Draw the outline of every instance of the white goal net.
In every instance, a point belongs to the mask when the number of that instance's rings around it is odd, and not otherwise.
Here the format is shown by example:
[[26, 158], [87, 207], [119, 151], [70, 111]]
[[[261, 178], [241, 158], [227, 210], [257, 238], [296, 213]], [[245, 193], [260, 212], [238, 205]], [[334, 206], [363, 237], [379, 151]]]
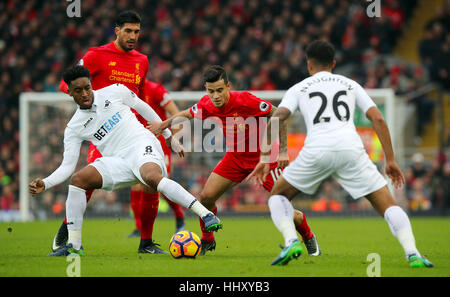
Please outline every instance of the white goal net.
[[[49, 218], [55, 216], [64, 216], [68, 181], [36, 197], [31, 197], [28, 191], [28, 184], [35, 178], [39, 177], [44, 178], [54, 171], [61, 163], [63, 150], [63, 135], [65, 127], [76, 109], [76, 105], [71, 97], [63, 93], [33, 93], [27, 92], [20, 95], [20, 217], [24, 221]], [[223, 155], [223, 153], [201, 153], [191, 152], [183, 160], [173, 155], [171, 177], [181, 184], [195, 195], [199, 193], [209, 174]], [[261, 189], [256, 189], [253, 185], [241, 184], [219, 200], [219, 209], [238, 212], [255, 211], [266, 211], [267, 193]], [[402, 126], [401, 119], [396, 116], [396, 103], [394, 92], [390, 89], [375, 89], [367, 91], [383, 113], [391, 132], [395, 149], [401, 164], [401, 140]], [[128, 211], [129, 196], [126, 191], [111, 194], [97, 190], [88, 206], [88, 210], [94, 213], [113, 214], [122, 214]], [[368, 122], [362, 114], [355, 114], [355, 123], [365, 144], [370, 152], [376, 163], [382, 164], [383, 156], [379, 154], [379, 150]], [[302, 117], [298, 114], [291, 117], [288, 132], [290, 137], [288, 142], [290, 154], [296, 154], [301, 147], [301, 138], [304, 137], [305, 129]], [[206, 93], [202, 92], [171, 92], [170, 94], [181, 110], [190, 106], [199, 100]], [[271, 101], [274, 105], [278, 105], [285, 91], [252, 91], [256, 96]], [[77, 169], [81, 168], [87, 164], [88, 143], [85, 143], [82, 147]], [[167, 211], [166, 207], [160, 204], [160, 211]], [[342, 202], [345, 208], [345, 198]]]

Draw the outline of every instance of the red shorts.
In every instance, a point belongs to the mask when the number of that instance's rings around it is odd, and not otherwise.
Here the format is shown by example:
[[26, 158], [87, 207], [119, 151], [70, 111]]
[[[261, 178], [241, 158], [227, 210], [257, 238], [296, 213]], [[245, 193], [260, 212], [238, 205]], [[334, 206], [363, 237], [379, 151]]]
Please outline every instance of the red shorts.
[[[217, 164], [213, 172], [227, 179], [240, 183], [253, 171], [257, 164], [258, 160], [255, 161], [245, 160], [238, 158], [231, 153], [226, 153], [222, 160]], [[270, 171], [263, 186], [266, 190], [270, 192], [275, 182], [281, 174], [282, 169], [277, 167], [279, 163], [275, 162], [270, 164]]]

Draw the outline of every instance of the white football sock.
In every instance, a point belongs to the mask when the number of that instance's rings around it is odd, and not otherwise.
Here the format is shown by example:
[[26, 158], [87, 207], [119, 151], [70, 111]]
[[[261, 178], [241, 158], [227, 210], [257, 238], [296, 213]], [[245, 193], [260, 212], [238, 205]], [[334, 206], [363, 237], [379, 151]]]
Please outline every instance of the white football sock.
[[163, 177], [159, 183], [157, 187], [157, 191], [163, 194], [172, 201], [177, 203], [186, 208], [190, 209], [199, 216], [202, 217], [212, 212], [206, 208], [191, 194], [187, 191], [180, 185], [176, 182], [167, 178]]
[[67, 226], [69, 235], [68, 242], [72, 244], [75, 249], [79, 250], [81, 246], [81, 232], [83, 220], [84, 213], [86, 208], [86, 197], [85, 190], [69, 184], [68, 198], [67, 196], [66, 206]]
[[275, 225], [282, 234], [284, 238], [285, 242], [285, 246], [290, 245], [293, 241], [298, 240], [297, 234], [294, 223], [294, 209], [291, 203], [285, 196], [279, 195], [274, 195], [269, 198], [268, 204], [271, 213], [271, 217]]
[[420, 256], [415, 244], [415, 240], [409, 218], [402, 208], [398, 206], [391, 206], [384, 212], [384, 217], [388, 224], [390, 228], [392, 233], [398, 240], [402, 246], [404, 250], [406, 257], [412, 254], [416, 254]]

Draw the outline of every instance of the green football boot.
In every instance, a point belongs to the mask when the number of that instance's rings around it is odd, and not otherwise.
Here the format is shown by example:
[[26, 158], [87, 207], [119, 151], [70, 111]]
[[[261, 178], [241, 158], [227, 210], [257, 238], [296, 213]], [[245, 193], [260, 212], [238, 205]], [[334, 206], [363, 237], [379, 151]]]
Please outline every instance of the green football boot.
[[425, 267], [430, 268], [434, 267], [434, 265], [424, 257], [422, 256], [418, 256], [415, 254], [408, 256], [408, 261], [410, 265], [410, 267], [417, 268]]
[[284, 247], [280, 246], [283, 248], [281, 252], [280, 253], [271, 264], [272, 266], [276, 266], [287, 265], [290, 260], [298, 258], [302, 254], [303, 250], [301, 244], [298, 240], [293, 241], [289, 246]]
[[69, 244], [59, 248], [58, 250], [52, 253], [51, 253], [47, 255], [53, 257], [64, 256], [68, 256], [72, 254], [76, 254], [80, 256], [85, 256], [85, 254], [84, 250], [82, 246], [81, 247], [79, 250], [74, 249], [71, 243], [69, 243]]

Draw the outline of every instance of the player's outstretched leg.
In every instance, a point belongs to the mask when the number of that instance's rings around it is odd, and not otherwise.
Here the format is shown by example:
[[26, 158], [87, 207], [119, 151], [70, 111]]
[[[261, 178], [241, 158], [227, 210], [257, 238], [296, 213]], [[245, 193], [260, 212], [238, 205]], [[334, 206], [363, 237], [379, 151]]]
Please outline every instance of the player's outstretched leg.
[[191, 210], [199, 216], [205, 222], [205, 226], [208, 231], [217, 231], [222, 228], [222, 224], [218, 218], [210, 211], [206, 208], [191, 194], [187, 191], [178, 183], [168, 178], [162, 176], [161, 169], [157, 163], [149, 162], [141, 166], [140, 171], [141, 176], [148, 186], [152, 187], [172, 201], [181, 205], [182, 206]]
[[430, 268], [435, 266], [431, 262], [421, 255], [416, 247], [415, 240], [409, 218], [405, 211], [397, 205], [386, 186], [366, 196], [374, 208], [387, 222], [392, 233], [398, 240], [404, 250], [406, 258], [411, 267], [425, 267]]
[[157, 185], [157, 189], [160, 193], [164, 194], [167, 198], [181, 205], [182, 206], [191, 210], [195, 213], [202, 219], [205, 224], [206, 231], [217, 231], [222, 228], [222, 224], [218, 217], [206, 208], [191, 194], [187, 191], [180, 185], [176, 182], [167, 178], [163, 177]]

